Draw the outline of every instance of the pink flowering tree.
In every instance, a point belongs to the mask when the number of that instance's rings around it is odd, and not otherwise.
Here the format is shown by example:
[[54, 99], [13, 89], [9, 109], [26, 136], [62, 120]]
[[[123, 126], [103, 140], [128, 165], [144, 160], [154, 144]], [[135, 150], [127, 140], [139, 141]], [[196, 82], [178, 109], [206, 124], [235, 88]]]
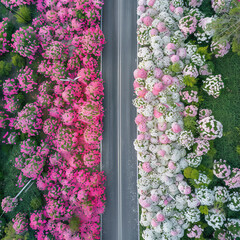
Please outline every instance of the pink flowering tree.
[[215, 160], [214, 163], [213, 168], [213, 172], [215, 176], [221, 179], [225, 179], [230, 176], [231, 172], [231, 170], [230, 166], [226, 164], [226, 160], [224, 160], [220, 159], [219, 161]]
[[12, 46], [21, 56], [26, 57], [30, 59], [34, 60], [34, 56], [39, 47], [37, 37], [36, 39], [36, 34], [32, 26], [27, 28], [19, 28], [13, 35], [13, 37], [12, 42], [13, 42]]
[[42, 228], [47, 223], [45, 213], [44, 211], [35, 211], [35, 212], [31, 214], [30, 219], [30, 227], [35, 230]]
[[27, 215], [23, 213], [19, 213], [14, 217], [16, 218], [12, 219], [13, 223], [13, 227], [17, 235], [18, 234], [25, 234], [23, 233], [27, 232], [28, 228], [28, 221], [26, 216]]
[[9, 48], [10, 44], [11, 36], [13, 28], [13, 26], [9, 20], [8, 18], [3, 18], [3, 19], [0, 23], [0, 55], [5, 54], [3, 53], [9, 52]]
[[10, 96], [18, 94], [19, 88], [18, 81], [17, 83], [16, 79], [12, 79], [8, 78], [10, 79], [5, 80], [3, 84], [3, 94], [6, 96]]
[[29, 137], [32, 136], [34, 136], [38, 134], [38, 130], [42, 128], [42, 121], [41, 116], [42, 118], [42, 112], [41, 108], [40, 108], [33, 103], [29, 103], [31, 104], [26, 104], [23, 109], [19, 112], [18, 111], [17, 123], [15, 127], [15, 129], [19, 129], [20, 130], [24, 133], [27, 133]]
[[45, 161], [43, 157], [36, 155], [30, 157], [25, 160], [25, 165], [23, 169], [21, 169], [23, 175], [29, 178], [36, 179], [38, 176], [43, 170], [43, 168]]
[[50, 45], [50, 46], [47, 47], [45, 53], [43, 55], [45, 58], [55, 60], [61, 59], [62, 60], [66, 60], [66, 59], [68, 56], [68, 49], [62, 42], [58, 41], [52, 41]]
[[12, 210], [17, 206], [18, 202], [19, 201], [15, 198], [11, 198], [10, 196], [5, 197], [2, 201], [1, 206], [2, 206], [2, 210], [7, 213], [8, 212], [14, 211]]
[[4, 96], [4, 100], [5, 102], [3, 107], [9, 112], [13, 113], [20, 109], [21, 105], [18, 98], [17, 99], [16, 95], [11, 95], [13, 96], [8, 97], [10, 96]]
[[206, 117], [198, 121], [199, 126], [198, 127], [199, 132], [201, 137], [206, 140], [212, 140], [217, 138], [221, 138], [222, 137], [223, 127], [221, 123], [219, 121], [215, 120], [214, 116], [209, 116], [211, 117]]
[[239, 188], [240, 186], [240, 169], [238, 168], [233, 168], [230, 176], [226, 179], [224, 179], [226, 185], [231, 189], [235, 188]]
[[17, 78], [18, 79], [21, 90], [27, 93], [35, 90], [37, 86], [37, 77], [34, 73], [32, 69], [27, 66], [25, 68], [20, 70], [18, 75]]
[[80, 40], [82, 49], [84, 53], [88, 55], [88, 54], [96, 56], [100, 56], [103, 49], [103, 44], [105, 43], [105, 39], [102, 31], [99, 26], [98, 24], [96, 27], [93, 27], [89, 28], [84, 31], [83, 30], [83, 35]]

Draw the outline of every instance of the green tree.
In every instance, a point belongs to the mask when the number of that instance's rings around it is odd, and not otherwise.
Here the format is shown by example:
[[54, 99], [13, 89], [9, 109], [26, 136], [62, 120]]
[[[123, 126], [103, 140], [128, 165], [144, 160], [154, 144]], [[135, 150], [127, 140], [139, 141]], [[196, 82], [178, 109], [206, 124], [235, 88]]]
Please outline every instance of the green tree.
[[25, 5], [21, 5], [14, 16], [15, 16], [18, 23], [22, 23], [25, 24], [31, 21], [31, 12], [30, 8]]
[[12, 69], [12, 63], [8, 63], [4, 61], [0, 61], [0, 77], [5, 76], [9, 76]]
[[31, 208], [35, 210], [39, 209], [42, 205], [42, 200], [39, 198], [33, 198], [30, 203]]
[[18, 54], [14, 54], [12, 57], [12, 64], [17, 67], [19, 68], [23, 68], [25, 65], [25, 59], [21, 56]]
[[227, 41], [232, 42], [232, 48], [233, 52], [236, 52], [239, 56], [240, 54], [240, 4], [237, 0], [233, 0], [235, 1], [232, 1], [232, 7], [229, 12], [224, 14], [220, 17], [215, 20], [209, 27], [215, 31], [213, 38], [214, 41], [222, 42], [223, 43]]

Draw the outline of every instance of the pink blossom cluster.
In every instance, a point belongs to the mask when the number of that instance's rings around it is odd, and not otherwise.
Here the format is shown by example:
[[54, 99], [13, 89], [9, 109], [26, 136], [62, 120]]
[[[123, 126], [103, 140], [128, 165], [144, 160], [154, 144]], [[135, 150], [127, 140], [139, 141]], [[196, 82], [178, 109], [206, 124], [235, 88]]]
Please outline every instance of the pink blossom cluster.
[[197, 156], [201, 156], [206, 154], [210, 149], [210, 145], [209, 141], [205, 139], [198, 138], [196, 139], [195, 140], [196, 147], [195, 152], [197, 155]]
[[211, 46], [211, 51], [214, 55], [217, 58], [222, 57], [228, 53], [230, 49], [231, 46], [229, 42], [225, 41], [227, 42], [221, 43], [216, 41], [212, 41]]
[[198, 112], [198, 108], [197, 107], [193, 105], [188, 105], [190, 106], [186, 106], [184, 112], [184, 116], [186, 116], [195, 117], [196, 116]]
[[95, 26], [97, 27], [92, 27], [87, 29], [83, 31], [83, 35], [80, 39], [81, 49], [85, 54], [91, 54], [95, 56], [100, 56], [103, 49], [103, 44], [105, 43], [105, 39], [102, 30], [101, 30], [99, 25]]
[[206, 117], [198, 121], [198, 128], [201, 138], [202, 138], [206, 140], [212, 140], [217, 138], [221, 138], [222, 136], [223, 131], [223, 127], [222, 125], [219, 121], [215, 120], [214, 116], [208, 116], [210, 117]]
[[230, 1], [226, 0], [211, 0], [212, 7], [217, 14], [219, 14], [227, 12], [229, 9]]
[[5, 128], [6, 124], [6, 122], [8, 115], [3, 112], [5, 111], [0, 111], [0, 128]]
[[2, 3], [7, 7], [11, 7], [11, 8], [19, 6], [24, 4], [31, 5], [29, 4], [36, 2], [33, 0], [1, 0]]
[[203, 1], [204, 0], [189, 0], [188, 3], [189, 6], [192, 7], [200, 7]]
[[43, 55], [45, 59], [54, 59], [52, 60], [59, 59], [63, 60], [66, 59], [68, 56], [68, 49], [65, 45], [65, 44], [59, 41], [52, 41], [51, 43], [46, 49]]
[[20, 109], [20, 106], [19, 99], [16, 98], [16, 95], [11, 95], [13, 96], [8, 97], [10, 96], [4, 96], [4, 99], [5, 103], [3, 107], [5, 107], [3, 108], [7, 110], [7, 111], [12, 113], [15, 112]]
[[38, 33], [37, 36], [41, 45], [43, 48], [44, 50], [46, 46], [48, 46], [49, 43], [49, 41], [50, 43], [53, 38], [53, 31], [51, 26], [42, 26], [38, 29]]
[[231, 169], [229, 165], [226, 164], [226, 160], [219, 159], [221, 160], [218, 161], [214, 160], [213, 171], [214, 175], [219, 178], [222, 179], [229, 177], [231, 173]]
[[43, 81], [39, 86], [38, 90], [39, 94], [37, 95], [37, 99], [38, 105], [44, 108], [50, 108], [52, 104], [53, 98], [52, 94], [51, 96], [52, 89], [51, 89], [53, 85], [50, 81]]
[[203, 230], [204, 229], [198, 226], [199, 225], [195, 225], [191, 228], [187, 229], [188, 232], [187, 235], [189, 238], [199, 239], [201, 237]]
[[37, 84], [37, 80], [35, 75], [30, 67], [26, 66], [25, 68], [20, 70], [18, 75], [17, 78], [19, 82], [19, 85], [22, 91], [27, 92], [25, 93], [31, 92], [35, 89], [36, 89]]
[[1, 22], [0, 23], [0, 55], [5, 54], [3, 53], [9, 52], [8, 47], [10, 43], [11, 42], [7, 39], [9, 38], [7, 31], [9, 22], [9, 19], [7, 18], [3, 18]]
[[14, 217], [16, 218], [12, 219], [13, 223], [13, 229], [15, 230], [16, 234], [21, 234], [25, 233], [28, 229], [28, 221], [26, 216], [27, 215], [23, 213], [19, 213]]
[[21, 55], [30, 59], [34, 60], [34, 56], [39, 47], [39, 45], [34, 28], [30, 26], [31, 27], [25, 28], [27, 29], [19, 28], [12, 36], [12, 43], [13, 41], [12, 47]]
[[29, 103], [31, 104], [26, 104], [23, 109], [19, 112], [18, 113], [18, 117], [16, 118], [17, 122], [16, 126], [15, 124], [15, 129], [19, 129], [20, 130], [24, 133], [27, 133], [29, 137], [32, 136], [34, 136], [38, 134], [38, 130], [42, 128], [42, 121], [41, 116], [42, 118], [42, 112], [41, 108], [36, 105], [36, 103]]
[[8, 196], [4, 198], [1, 203], [2, 210], [7, 213], [8, 212], [14, 211], [12, 210], [17, 206], [18, 202], [19, 201], [15, 198], [11, 198], [10, 196]]
[[239, 188], [240, 186], [240, 169], [238, 168], [233, 168], [231, 172], [231, 174], [228, 178], [224, 179], [226, 185], [231, 189], [235, 188]]
[[18, 94], [19, 86], [16, 80], [17, 79], [12, 79], [8, 78], [10, 79], [5, 80], [3, 84], [3, 95], [5, 96], [9, 96], [10, 98], [10, 96]]
[[187, 91], [182, 90], [180, 93], [180, 95], [182, 98], [182, 100], [188, 102], [186, 103], [191, 103], [195, 102], [197, 103], [199, 99], [198, 98], [198, 92], [193, 90]]
[[195, 32], [195, 29], [196, 31], [198, 21], [196, 17], [194, 16], [187, 15], [180, 19], [179, 24], [179, 28], [185, 36], [186, 36]]

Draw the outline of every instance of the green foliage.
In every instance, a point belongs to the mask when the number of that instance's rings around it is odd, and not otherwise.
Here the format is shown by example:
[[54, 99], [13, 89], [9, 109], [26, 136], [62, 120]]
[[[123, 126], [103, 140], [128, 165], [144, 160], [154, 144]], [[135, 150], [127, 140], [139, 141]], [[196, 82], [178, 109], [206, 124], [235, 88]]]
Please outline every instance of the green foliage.
[[221, 43], [227, 41], [232, 42], [232, 50], [240, 55], [240, 17], [239, 19], [240, 13], [240, 3], [236, 0], [232, 2], [232, 7], [229, 12], [224, 14], [220, 17], [218, 18], [210, 24], [210, 28], [215, 30], [215, 32], [213, 37], [214, 41], [218, 41]]
[[4, 176], [3, 172], [0, 172], [0, 180], [1, 182], [4, 178]]
[[175, 73], [181, 72], [182, 69], [181, 68], [179, 63], [174, 63], [174, 64], [169, 66], [169, 70]]
[[6, 224], [6, 221], [4, 217], [1, 217], [0, 220], [0, 237], [2, 237], [4, 233], [4, 229]]
[[236, 53], [240, 56], [240, 39], [238, 39], [234, 38], [232, 42], [232, 51]]
[[212, 141], [208, 142], [210, 143], [210, 149], [207, 153], [208, 156], [212, 159], [213, 159], [217, 152], [217, 151], [214, 147], [214, 142]]
[[25, 5], [21, 5], [17, 11], [17, 14], [13, 15], [16, 17], [17, 22], [21, 24], [21, 23], [25, 24], [23, 23], [27, 23], [31, 21], [31, 12], [30, 8]]
[[79, 9], [76, 13], [77, 18], [80, 19], [86, 19], [87, 18], [84, 13], [80, 10]]
[[16, 234], [14, 229], [13, 228], [13, 223], [11, 222], [9, 222], [5, 228], [5, 235], [6, 233], [5, 237], [2, 238], [2, 240], [28, 240], [28, 238], [29, 234], [27, 233], [24, 235], [18, 235]]
[[12, 64], [17, 67], [19, 68], [23, 68], [25, 65], [25, 58], [24, 58], [18, 54], [14, 54], [12, 57]]
[[79, 218], [78, 218], [75, 216], [74, 216], [70, 219], [69, 226], [72, 232], [77, 232], [79, 229], [80, 222]]
[[194, 77], [189, 76], [191, 75], [186, 75], [185, 77], [184, 75], [183, 82], [184, 84], [189, 87], [193, 87], [197, 82], [197, 79]]
[[[5, 33], [7, 33], [7, 35], [6, 39], [9, 41], [11, 41], [12, 35], [15, 29], [14, 25], [9, 21], [7, 21], [7, 23]], [[3, 31], [0, 35], [0, 38], [4, 38], [3, 35], [4, 32]]]
[[186, 116], [188, 117], [186, 117], [183, 119], [184, 123], [184, 129], [188, 131], [192, 131], [192, 132], [194, 136], [197, 134], [197, 126], [196, 117]]
[[4, 61], [0, 61], [0, 77], [7, 76], [9, 76], [11, 72], [12, 68], [12, 64], [10, 63], [8, 63]]
[[204, 47], [199, 47], [197, 51], [197, 53], [201, 54], [199, 55], [204, 55], [206, 60], [211, 60], [212, 56], [212, 53], [208, 52], [208, 46]]
[[213, 170], [209, 168], [211, 166], [205, 167], [207, 166], [203, 165], [203, 161], [202, 164], [199, 165], [197, 169], [198, 170], [204, 173], [205, 173], [205, 174], [208, 178], [212, 180], [214, 175], [213, 174]]
[[205, 215], [208, 215], [208, 207], [204, 205], [201, 205], [199, 208], [200, 212]]
[[42, 205], [42, 200], [39, 198], [33, 198], [30, 203], [31, 208], [34, 210], [35, 210], [39, 209]]
[[236, 152], [237, 152], [239, 156], [240, 154], [240, 146], [239, 144], [236, 148]]
[[211, 61], [209, 61], [207, 62], [208, 68], [210, 71], [214, 72], [215, 66], [213, 62]]
[[25, 97], [23, 93], [21, 92], [17, 94], [16, 97], [21, 105], [23, 105], [25, 102]]
[[203, 236], [208, 239], [212, 239], [213, 233], [214, 233], [214, 229], [212, 227], [208, 226], [204, 229]]
[[191, 167], [188, 167], [184, 169], [184, 176], [187, 178], [194, 179], [198, 179], [199, 175], [199, 171], [198, 170]]

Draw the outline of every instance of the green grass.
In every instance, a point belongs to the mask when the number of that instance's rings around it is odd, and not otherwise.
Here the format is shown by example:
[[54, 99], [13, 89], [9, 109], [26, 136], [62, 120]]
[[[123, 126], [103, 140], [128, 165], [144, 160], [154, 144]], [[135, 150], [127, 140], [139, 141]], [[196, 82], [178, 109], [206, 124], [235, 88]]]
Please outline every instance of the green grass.
[[225, 85], [225, 87], [220, 96], [216, 99], [203, 93], [204, 101], [201, 107], [211, 109], [215, 118], [223, 124], [223, 137], [214, 141], [215, 149], [216, 147], [217, 152], [215, 156], [216, 159], [224, 159], [233, 167], [240, 167], [240, 157], [236, 151], [237, 144], [240, 144], [240, 136], [239, 132], [236, 128], [240, 128], [240, 113], [239, 109], [240, 99], [240, 57], [236, 54], [231, 52], [222, 58], [214, 59], [215, 69], [214, 74], [221, 74]]

